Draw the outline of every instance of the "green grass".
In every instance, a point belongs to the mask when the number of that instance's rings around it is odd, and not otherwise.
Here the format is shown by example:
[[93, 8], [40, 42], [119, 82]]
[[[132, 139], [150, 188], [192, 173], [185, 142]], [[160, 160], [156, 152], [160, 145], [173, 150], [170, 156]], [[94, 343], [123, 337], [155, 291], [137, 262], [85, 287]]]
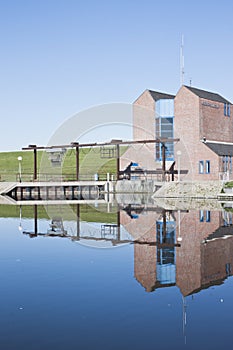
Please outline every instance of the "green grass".
[[[15, 152], [0, 152], [0, 181], [14, 181], [19, 180], [19, 165], [18, 156], [22, 157], [21, 165], [22, 181], [31, 181], [33, 178], [33, 170], [34, 166], [33, 155], [33, 151], [19, 151]], [[100, 180], [106, 179], [106, 174], [108, 173], [116, 177], [116, 158], [102, 158], [100, 148], [94, 148], [90, 149], [86, 148], [82, 148], [79, 155], [80, 169], [80, 180], [90, 179], [94, 179], [94, 174], [98, 173]], [[53, 166], [46, 151], [37, 151], [37, 167], [40, 180], [54, 180], [62, 175], [64, 180], [74, 180], [76, 175], [76, 158], [75, 149], [68, 149], [65, 154], [61, 166]], [[121, 155], [122, 155], [128, 147], [121, 147]]]
[[[92, 222], [117, 223], [117, 213], [113, 212], [107, 213], [106, 205], [101, 205], [97, 208], [90, 205], [82, 204], [80, 208], [79, 214], [81, 221]], [[60, 216], [64, 220], [74, 220], [77, 208], [76, 205], [72, 205], [68, 206], [66, 205], [52, 206], [48, 207], [41, 205], [37, 205], [37, 215], [38, 219], [48, 219], [56, 216]], [[0, 205], [0, 217], [10, 218], [20, 218], [20, 207], [15, 205]], [[34, 206], [30, 205], [31, 206], [24, 205], [21, 212], [22, 218], [33, 219], [34, 217]]]
[[[34, 169], [33, 151], [19, 151], [15, 152], [0, 152], [0, 173], [1, 181], [15, 181], [19, 180], [19, 165], [18, 156], [22, 157], [21, 165], [22, 177], [22, 181], [31, 181], [33, 178], [33, 167]], [[100, 149], [80, 149], [80, 177], [82, 180], [86, 179], [94, 179], [94, 174], [99, 173], [99, 179], [106, 179], [106, 174], [109, 173], [116, 176], [116, 158], [102, 158]], [[37, 151], [37, 160], [38, 174], [40, 174], [41, 180], [47, 180], [56, 179], [56, 177], [61, 175], [66, 180], [74, 180], [76, 173], [76, 155], [74, 149], [69, 149], [65, 154], [62, 165], [58, 167], [51, 164], [48, 153], [41, 151]], [[116, 223], [117, 219], [116, 213], [107, 213], [106, 207], [99, 205], [98, 209], [90, 205], [80, 205], [80, 218], [82, 221], [95, 222]], [[19, 206], [7, 205], [0, 205], [0, 217], [12, 217], [19, 218], [20, 214], [20, 210]], [[71, 210], [67, 210], [67, 206], [54, 206], [54, 214], [61, 216], [65, 220], [73, 220], [76, 207], [71, 205]], [[22, 206], [22, 218], [34, 218], [34, 206]], [[37, 214], [39, 219], [49, 219], [45, 206], [37, 206]], [[121, 156], [125, 151], [127, 147], [121, 147]]]

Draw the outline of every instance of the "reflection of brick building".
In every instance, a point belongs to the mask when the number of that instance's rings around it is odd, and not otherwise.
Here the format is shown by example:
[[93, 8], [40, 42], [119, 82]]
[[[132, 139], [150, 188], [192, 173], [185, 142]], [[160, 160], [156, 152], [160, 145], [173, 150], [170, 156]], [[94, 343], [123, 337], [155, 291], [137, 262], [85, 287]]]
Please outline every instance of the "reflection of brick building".
[[201, 274], [202, 252], [201, 248], [203, 240], [218, 228], [221, 224], [221, 214], [217, 211], [212, 211], [211, 213], [208, 211], [199, 211], [193, 210], [186, 213], [181, 213], [180, 221], [181, 223], [180, 228], [180, 232], [182, 239], [181, 247], [177, 248], [177, 255], [176, 266], [177, 270], [176, 279], [176, 284], [180, 289], [182, 294], [185, 295], [191, 294], [195, 290], [201, 287], [202, 283], [201, 278]]
[[[185, 175], [185, 179], [201, 180], [215, 180], [221, 178], [233, 178], [232, 171], [233, 143], [233, 115], [232, 104], [227, 100], [218, 94], [186, 86], [182, 86], [175, 96], [149, 90], [144, 91], [134, 103], [133, 132], [134, 140], [142, 139], [169, 138], [179, 138], [181, 141], [175, 144], [169, 143], [166, 144], [166, 169], [168, 170], [173, 161], [177, 161], [177, 151], [179, 151], [179, 161], [181, 169], [188, 170], [188, 174]], [[151, 145], [148, 144], [143, 147], [136, 145], [132, 146], [124, 155], [121, 161], [122, 170], [131, 161], [138, 163], [142, 168], [149, 169], [157, 169], [161, 168], [161, 144]]]
[[[192, 210], [188, 212], [167, 212], [165, 216], [158, 208], [153, 211], [145, 212], [143, 216], [139, 215], [138, 219], [133, 219], [125, 213], [121, 213], [121, 223], [125, 226], [129, 233], [137, 239], [137, 243], [134, 246], [134, 267], [135, 277], [142, 286], [149, 292], [161, 287], [177, 285], [184, 296], [186, 296], [211, 285], [220, 283], [228, 276], [232, 274], [233, 258], [233, 237], [231, 215], [230, 213], [226, 219], [226, 212], [212, 211], [198, 211]], [[148, 231], [145, 227], [147, 221], [149, 224]], [[134, 236], [134, 232], [139, 232], [142, 234]], [[179, 246], [178, 238], [183, 238]], [[164, 234], [164, 227], [166, 232], [166, 238]]]

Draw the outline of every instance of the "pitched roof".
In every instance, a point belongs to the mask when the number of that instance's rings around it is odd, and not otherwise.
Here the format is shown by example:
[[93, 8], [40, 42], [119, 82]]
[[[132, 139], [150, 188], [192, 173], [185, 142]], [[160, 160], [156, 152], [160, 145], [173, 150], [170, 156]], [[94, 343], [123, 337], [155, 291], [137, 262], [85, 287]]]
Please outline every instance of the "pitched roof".
[[215, 153], [220, 156], [233, 156], [233, 143], [229, 143], [229, 144], [226, 143], [206, 141], [205, 144], [208, 148], [209, 148]]
[[[212, 233], [205, 239], [205, 242], [220, 238], [226, 237], [233, 236], [232, 227], [233, 226], [221, 226]], [[228, 245], [228, 243], [225, 244]]]
[[151, 90], [148, 90], [154, 100], [157, 101], [161, 99], [173, 99], [176, 97], [173, 95], [164, 93]]
[[221, 96], [219, 94], [203, 90], [188, 86], [185, 85], [185, 87], [198, 96], [198, 97], [222, 103], [232, 103], [230, 102]]

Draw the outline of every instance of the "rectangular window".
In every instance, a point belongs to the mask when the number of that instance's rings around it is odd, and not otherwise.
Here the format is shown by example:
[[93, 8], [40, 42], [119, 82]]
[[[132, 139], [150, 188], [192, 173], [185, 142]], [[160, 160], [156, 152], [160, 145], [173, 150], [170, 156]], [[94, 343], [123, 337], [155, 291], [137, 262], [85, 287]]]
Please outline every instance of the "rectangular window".
[[227, 109], [227, 114], [230, 118], [230, 104], [228, 104]]
[[227, 165], [228, 161], [227, 156], [223, 156], [223, 171], [226, 172], [227, 172]]
[[230, 276], [231, 274], [231, 263], [226, 263], [225, 268], [226, 268], [226, 272], [227, 276]]
[[204, 161], [200, 160], [202, 161], [199, 161], [199, 173], [202, 174], [204, 173]]
[[230, 118], [230, 103], [224, 103], [224, 114], [225, 116], [229, 116]]
[[[173, 138], [173, 122], [174, 118], [172, 117], [159, 117], [157, 118], [156, 119], [156, 138]], [[174, 160], [174, 146], [173, 142], [170, 142], [165, 144], [165, 152], [166, 160]], [[156, 147], [156, 160], [162, 160], [162, 144], [157, 142]]]
[[199, 211], [199, 216], [200, 222], [204, 222], [204, 211], [202, 210]]
[[210, 172], [210, 162], [208, 159], [206, 162], [206, 174], [209, 174]]
[[224, 103], [224, 114], [226, 117], [227, 113], [227, 105], [228, 104]]
[[210, 215], [210, 211], [207, 210], [206, 213], [206, 222], [210, 222], [211, 220]]

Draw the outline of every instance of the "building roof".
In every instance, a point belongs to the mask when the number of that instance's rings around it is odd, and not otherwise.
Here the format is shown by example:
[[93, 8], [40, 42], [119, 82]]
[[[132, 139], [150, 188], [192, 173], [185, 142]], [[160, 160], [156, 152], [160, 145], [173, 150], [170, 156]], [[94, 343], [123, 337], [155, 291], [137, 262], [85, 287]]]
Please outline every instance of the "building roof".
[[[232, 226], [221, 226], [212, 233], [204, 240], [205, 242], [205, 243], [212, 240], [225, 238], [228, 237], [233, 237]], [[228, 244], [229, 243], [226, 243], [226, 247]]]
[[205, 145], [209, 148], [215, 153], [220, 156], [233, 156], [233, 143], [215, 142], [207, 141], [206, 140]]
[[199, 97], [202, 98], [222, 103], [232, 103], [230, 102], [221, 96], [219, 94], [207, 91], [192, 87], [188, 86], [184, 86]]
[[176, 97], [173, 95], [169, 94], [155, 91], [151, 90], [148, 90], [154, 100], [157, 101], [161, 99], [173, 99]]

